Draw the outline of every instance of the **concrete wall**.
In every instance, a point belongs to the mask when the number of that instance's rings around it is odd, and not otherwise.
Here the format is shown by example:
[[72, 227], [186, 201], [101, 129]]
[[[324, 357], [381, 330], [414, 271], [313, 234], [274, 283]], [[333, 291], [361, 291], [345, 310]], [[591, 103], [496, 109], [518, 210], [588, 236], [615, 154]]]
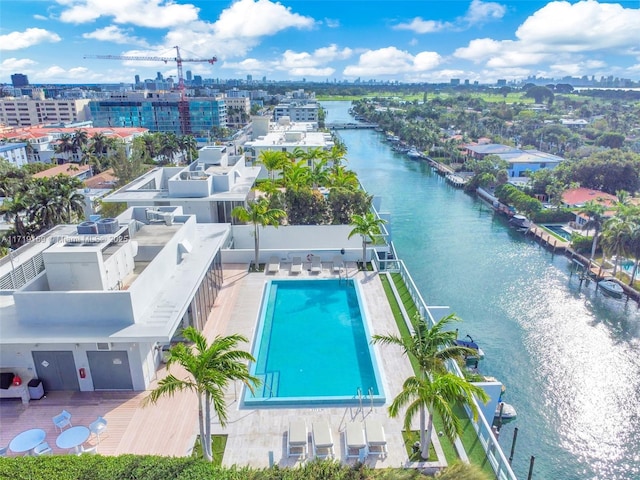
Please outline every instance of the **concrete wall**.
[[[0, 351], [0, 364], [1, 368], [10, 367], [25, 369], [35, 377], [36, 371], [31, 351], [71, 351], [73, 355], [76, 369], [76, 374], [81, 391], [94, 391], [93, 382], [86, 351], [96, 351], [96, 343], [60, 344], [49, 344], [44, 343], [31, 345], [4, 345]], [[152, 375], [144, 368], [142, 359], [154, 354], [153, 344], [121, 343], [112, 343], [112, 350], [127, 351], [132, 379], [133, 389], [137, 391], [145, 390], [151, 379], [155, 378], [155, 369]], [[86, 369], [86, 379], [79, 378], [78, 371], [81, 367]]]
[[[361, 259], [362, 253], [362, 239], [358, 234], [347, 240], [347, 238], [353, 227], [348, 225], [324, 226], [303, 226], [259, 227], [260, 233], [260, 244], [259, 263], [265, 263], [272, 256], [276, 256], [284, 262], [290, 262], [293, 256], [301, 256], [305, 262], [308, 255], [315, 255], [320, 256], [323, 262], [329, 262], [337, 255], [341, 255], [344, 261], [357, 261]], [[247, 263], [254, 260], [254, 225], [234, 225], [232, 229], [233, 241], [233, 248], [222, 251], [222, 263]], [[379, 245], [374, 248], [386, 250], [387, 246]], [[368, 249], [368, 261], [372, 251]], [[345, 254], [340, 253], [344, 249]]]

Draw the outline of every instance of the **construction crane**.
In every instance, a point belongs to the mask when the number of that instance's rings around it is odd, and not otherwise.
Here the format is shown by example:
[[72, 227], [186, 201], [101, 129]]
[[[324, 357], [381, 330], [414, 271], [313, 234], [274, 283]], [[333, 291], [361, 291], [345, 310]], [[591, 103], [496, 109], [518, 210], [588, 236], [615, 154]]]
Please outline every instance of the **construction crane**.
[[175, 45], [176, 53], [176, 57], [136, 56], [110, 55], [84, 55], [85, 59], [91, 58], [113, 60], [144, 61], [161, 61], [165, 63], [172, 61], [176, 62], [178, 75], [178, 90], [180, 94], [179, 110], [182, 134], [187, 134], [191, 133], [190, 122], [188, 112], [188, 103], [185, 98], [185, 87], [182, 64], [185, 62], [194, 63], [205, 63], [214, 64], [217, 60], [216, 56], [207, 59], [191, 58], [182, 58], [180, 52], [179, 47]]

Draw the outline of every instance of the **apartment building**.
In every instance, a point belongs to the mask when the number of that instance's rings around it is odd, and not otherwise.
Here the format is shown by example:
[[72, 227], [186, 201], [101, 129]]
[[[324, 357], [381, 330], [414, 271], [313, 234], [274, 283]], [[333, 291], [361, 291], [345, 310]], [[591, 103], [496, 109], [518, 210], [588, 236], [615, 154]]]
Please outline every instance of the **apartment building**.
[[90, 100], [86, 99], [33, 99], [25, 97], [23, 98], [0, 98], [0, 123], [10, 126], [19, 127], [33, 126], [51, 123], [69, 123], [89, 120], [90, 116], [89, 105]]

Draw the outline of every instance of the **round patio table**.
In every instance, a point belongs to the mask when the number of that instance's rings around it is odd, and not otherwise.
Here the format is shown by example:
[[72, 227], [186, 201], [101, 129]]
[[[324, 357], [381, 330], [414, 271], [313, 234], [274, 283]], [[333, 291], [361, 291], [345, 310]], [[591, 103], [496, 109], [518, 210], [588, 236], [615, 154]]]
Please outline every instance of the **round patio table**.
[[13, 452], [18, 453], [22, 453], [31, 450], [43, 442], [46, 436], [46, 432], [41, 429], [30, 429], [22, 432], [12, 439], [9, 445], [9, 449]]
[[90, 436], [90, 430], [84, 426], [74, 426], [62, 432], [56, 439], [56, 444], [59, 448], [66, 449], [77, 449], [77, 447], [83, 444]]

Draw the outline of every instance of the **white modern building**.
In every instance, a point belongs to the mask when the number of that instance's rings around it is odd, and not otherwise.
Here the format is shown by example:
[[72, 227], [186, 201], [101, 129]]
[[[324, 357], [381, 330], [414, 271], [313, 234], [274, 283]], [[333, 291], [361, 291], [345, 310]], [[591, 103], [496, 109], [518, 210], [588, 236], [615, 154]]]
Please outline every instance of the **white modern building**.
[[0, 144], [0, 158], [4, 159], [11, 164], [15, 166], [20, 167], [28, 163], [27, 153], [26, 148], [28, 144], [19, 142], [15, 143], [8, 143]]
[[291, 121], [298, 122], [311, 122], [317, 124], [318, 120], [318, 116], [319, 104], [314, 102], [309, 102], [302, 100], [297, 101], [290, 101], [286, 103], [279, 103], [274, 109], [274, 121], [278, 121], [284, 117], [288, 117]]
[[260, 167], [250, 167], [246, 165], [244, 155], [228, 155], [226, 146], [208, 146], [199, 150], [199, 158], [188, 166], [156, 168], [141, 176], [103, 199], [103, 202], [123, 202], [130, 206], [179, 206], [185, 214], [196, 216], [198, 222], [207, 223], [233, 223], [231, 212], [236, 206], [244, 206], [253, 194], [251, 190], [260, 171]]
[[506, 145], [498, 144], [483, 144], [481, 145], [465, 145], [466, 153], [471, 157], [477, 159], [482, 159], [489, 155], [496, 155], [508, 163], [508, 174], [510, 178], [525, 176], [527, 171], [535, 171], [546, 168], [552, 169], [565, 159], [552, 154], [533, 149], [528, 150], [524, 150]]
[[293, 122], [287, 117], [283, 117], [277, 122], [271, 122], [268, 117], [252, 116], [252, 140], [244, 144], [247, 161], [254, 162], [259, 159], [261, 151], [270, 150], [288, 152], [300, 149], [306, 152], [312, 149], [330, 150], [335, 145], [330, 133], [316, 131], [317, 126], [312, 122]]
[[197, 224], [194, 215], [184, 215], [179, 207], [137, 208], [127, 210], [117, 218], [56, 227], [37, 239], [25, 245], [0, 261], [0, 367], [43, 380], [45, 391], [144, 390], [155, 377], [162, 358], [162, 348], [177, 340], [182, 327], [190, 326], [202, 330], [223, 281], [220, 250], [228, 242], [231, 228], [229, 224]]

